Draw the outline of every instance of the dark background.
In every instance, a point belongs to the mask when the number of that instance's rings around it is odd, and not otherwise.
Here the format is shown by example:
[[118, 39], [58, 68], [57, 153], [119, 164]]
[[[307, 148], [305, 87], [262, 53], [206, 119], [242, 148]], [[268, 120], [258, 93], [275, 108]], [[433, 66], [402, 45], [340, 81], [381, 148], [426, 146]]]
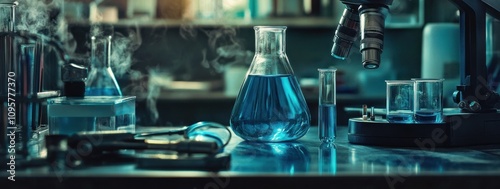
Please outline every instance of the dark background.
[[[385, 108], [385, 79], [383, 74], [376, 76], [377, 72], [392, 75], [396, 79], [406, 79], [420, 76], [421, 68], [422, 34], [423, 26], [411, 27], [387, 28], [385, 32], [384, 51], [382, 55], [381, 70], [365, 70], [360, 63], [359, 43], [355, 44], [347, 61], [339, 61], [330, 56], [333, 36], [338, 20], [332, 19], [331, 25], [316, 25], [298, 26], [293, 24], [293, 19], [289, 19], [291, 23], [286, 32], [286, 51], [292, 67], [298, 79], [309, 78], [317, 78], [317, 69], [333, 66], [338, 68], [337, 77], [337, 96], [338, 125], [346, 125], [348, 118], [360, 116], [358, 112], [345, 112], [344, 107], [360, 107], [365, 104], [379, 108]], [[212, 67], [207, 67], [202, 64], [204, 50], [207, 59], [211, 60], [217, 57], [216, 50], [210, 47], [208, 34], [212, 31], [223, 31], [230, 30], [235, 32], [234, 39], [242, 50], [254, 51], [254, 30], [252, 25], [244, 26], [205, 25], [188, 28], [195, 34], [184, 36], [186, 29], [183, 25], [131, 25], [115, 24], [115, 32], [124, 35], [139, 31], [142, 42], [138, 49], [133, 52], [131, 69], [143, 74], [143, 82], [148, 80], [148, 70], [153, 69], [161, 70], [170, 74], [175, 81], [210, 81], [222, 83], [223, 74]], [[129, 91], [125, 88], [132, 86], [139, 87], [137, 81], [131, 81], [129, 72], [117, 78], [125, 94], [137, 96], [137, 125], [182, 125], [189, 124], [199, 121], [215, 121], [227, 125], [235, 97], [223, 96], [223, 85], [206, 91], [187, 91], [161, 90], [156, 101], [159, 117], [157, 121], [149, 119], [152, 114], [146, 102], [147, 89], [140, 91]], [[440, 1], [424, 0], [425, 23], [438, 22], [456, 22], [456, 9], [449, 1]], [[78, 43], [77, 53], [83, 53], [88, 52], [89, 24], [76, 23], [70, 24], [69, 29]], [[317, 89], [304, 87], [303, 92], [312, 115], [312, 125], [317, 124]], [[364, 75], [376, 75], [367, 83], [361, 84], [358, 78]], [[226, 45], [232, 42], [229, 38], [222, 37], [216, 45]], [[368, 89], [359, 88], [363, 86], [373, 86]]]

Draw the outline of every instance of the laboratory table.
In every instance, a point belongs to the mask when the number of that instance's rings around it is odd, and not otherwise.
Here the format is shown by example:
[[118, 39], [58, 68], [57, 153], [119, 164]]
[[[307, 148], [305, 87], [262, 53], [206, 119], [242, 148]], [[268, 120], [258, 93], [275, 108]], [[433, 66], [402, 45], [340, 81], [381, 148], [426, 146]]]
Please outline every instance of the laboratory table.
[[338, 140], [333, 144], [322, 143], [318, 140], [317, 127], [311, 127], [308, 133], [296, 142], [284, 143], [254, 143], [246, 142], [238, 137], [233, 137], [225, 151], [231, 154], [230, 169], [218, 172], [189, 170], [152, 170], [138, 169], [133, 163], [114, 164], [74, 169], [54, 170], [50, 165], [17, 170], [15, 182], [10, 181], [4, 171], [4, 177], [0, 182], [1, 188], [105, 188], [109, 189], [128, 188], [284, 188], [500, 188], [500, 146], [483, 146], [452, 148], [434, 148], [430, 143], [421, 148], [394, 148], [375, 146], [366, 146], [351, 144], [347, 141], [347, 127], [338, 127]]

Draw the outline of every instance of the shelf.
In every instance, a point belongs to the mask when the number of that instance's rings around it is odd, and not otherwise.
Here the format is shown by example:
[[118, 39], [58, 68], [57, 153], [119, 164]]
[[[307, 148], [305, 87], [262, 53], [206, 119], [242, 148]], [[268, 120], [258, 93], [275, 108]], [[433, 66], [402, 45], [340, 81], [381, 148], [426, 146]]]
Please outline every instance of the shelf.
[[[206, 27], [228, 26], [241, 27], [249, 27], [265, 25], [276, 26], [283, 26], [303, 28], [331, 28], [335, 29], [339, 21], [338, 19], [326, 17], [287, 17], [283, 18], [252, 19], [236, 19], [214, 20], [193, 20], [157, 19], [151, 20], [129, 19], [122, 19], [116, 22], [104, 22], [104, 23], [113, 25], [119, 27], [130, 27], [134, 26], [147, 27], [183, 27], [187, 26]], [[418, 28], [422, 26], [419, 24], [406, 24], [390, 23], [386, 25], [386, 29], [413, 28]], [[69, 21], [69, 25], [86, 26], [91, 24], [87, 19], [82, 21]]]
[[[132, 26], [155, 27], [162, 27], [169, 26], [173, 27], [188, 26], [197, 26], [204, 27], [221, 26], [225, 25], [241, 27], [250, 27], [258, 25], [283, 25], [291, 27], [326, 27], [331, 28], [335, 26], [338, 21], [337, 21], [332, 18], [310, 17], [298, 17], [296, 18], [280, 18], [258, 19], [237, 19], [215, 20], [173, 20], [161, 19], [149, 20], [127, 19], [123, 19], [116, 22], [104, 22], [107, 24], [112, 24], [116, 26]], [[69, 24], [74, 25], [90, 25], [91, 23], [85, 20], [83, 21], [70, 21]]]

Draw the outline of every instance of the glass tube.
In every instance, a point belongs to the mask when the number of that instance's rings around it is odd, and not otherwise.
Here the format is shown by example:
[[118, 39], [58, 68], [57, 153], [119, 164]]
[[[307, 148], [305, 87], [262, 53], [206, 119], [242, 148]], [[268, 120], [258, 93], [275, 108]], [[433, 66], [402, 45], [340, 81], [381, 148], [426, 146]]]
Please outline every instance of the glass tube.
[[336, 68], [330, 68], [328, 69], [318, 69], [319, 75], [319, 108], [318, 121], [319, 139], [323, 142], [331, 142], [335, 141], [337, 120], [336, 107]]

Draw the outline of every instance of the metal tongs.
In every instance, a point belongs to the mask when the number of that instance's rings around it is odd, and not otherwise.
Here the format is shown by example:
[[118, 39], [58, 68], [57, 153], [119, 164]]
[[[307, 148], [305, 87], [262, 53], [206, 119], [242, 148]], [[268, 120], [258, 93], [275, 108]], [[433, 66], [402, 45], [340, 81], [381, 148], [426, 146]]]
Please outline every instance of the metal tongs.
[[[82, 132], [74, 134], [70, 136], [54, 135], [50, 135], [46, 137], [48, 149], [61, 146], [61, 142], [66, 143], [67, 148], [89, 152], [92, 154], [97, 154], [108, 151], [110, 152], [129, 149], [134, 150], [164, 150], [173, 151], [179, 153], [193, 153], [214, 154], [219, 152], [223, 147], [227, 145], [231, 137], [231, 133], [228, 128], [220, 124], [213, 122], [200, 122], [180, 128], [162, 130], [153, 132], [141, 133], [137, 134], [125, 131], [104, 131]], [[224, 129], [228, 135], [226, 142], [214, 133], [206, 131], [210, 128]], [[183, 135], [182, 139], [178, 140], [172, 140], [148, 138], [149, 137], [160, 135]]]
[[135, 139], [136, 134], [127, 132], [115, 131], [108, 131], [102, 132], [81, 133], [75, 134], [68, 138], [68, 147], [75, 149], [82, 148], [93, 153], [98, 153], [106, 151], [114, 151], [130, 149], [135, 150], [163, 150], [174, 151], [180, 153], [203, 153], [210, 154], [217, 153], [219, 149], [217, 142], [208, 141], [184, 140], [177, 140], [173, 141], [169, 140], [147, 139]]
[[[125, 131], [105, 131], [83, 132], [74, 134], [70, 136], [64, 135], [48, 135], [45, 137], [47, 150], [47, 159], [49, 163], [63, 167], [68, 166], [73, 167], [85, 165], [93, 165], [101, 163], [124, 162], [128, 162], [132, 161], [136, 163], [138, 168], [155, 169], [198, 169], [215, 170], [228, 169], [230, 160], [230, 154], [223, 152], [223, 148], [228, 144], [232, 134], [227, 127], [217, 123], [211, 122], [199, 122], [192, 125], [179, 128], [169, 128], [151, 132], [137, 133], [138, 134]], [[162, 135], [178, 135], [183, 137], [174, 139], [167, 137], [156, 137]], [[224, 131], [228, 133], [226, 138], [213, 130]], [[123, 150], [136, 150], [134, 154], [130, 151], [121, 151]]]
[[[216, 142], [220, 148], [225, 147], [229, 142], [231, 138], [232, 134], [230, 130], [225, 126], [215, 122], [200, 121], [191, 125], [182, 127], [181, 128], [162, 130], [158, 131], [141, 133], [136, 135], [136, 138], [140, 138], [153, 136], [164, 135], [182, 135], [185, 139], [189, 139], [199, 141], [203, 141], [210, 140]], [[225, 138], [221, 136], [216, 132], [209, 132], [208, 129], [218, 129], [224, 131], [226, 135], [226, 139], [222, 139]]]

